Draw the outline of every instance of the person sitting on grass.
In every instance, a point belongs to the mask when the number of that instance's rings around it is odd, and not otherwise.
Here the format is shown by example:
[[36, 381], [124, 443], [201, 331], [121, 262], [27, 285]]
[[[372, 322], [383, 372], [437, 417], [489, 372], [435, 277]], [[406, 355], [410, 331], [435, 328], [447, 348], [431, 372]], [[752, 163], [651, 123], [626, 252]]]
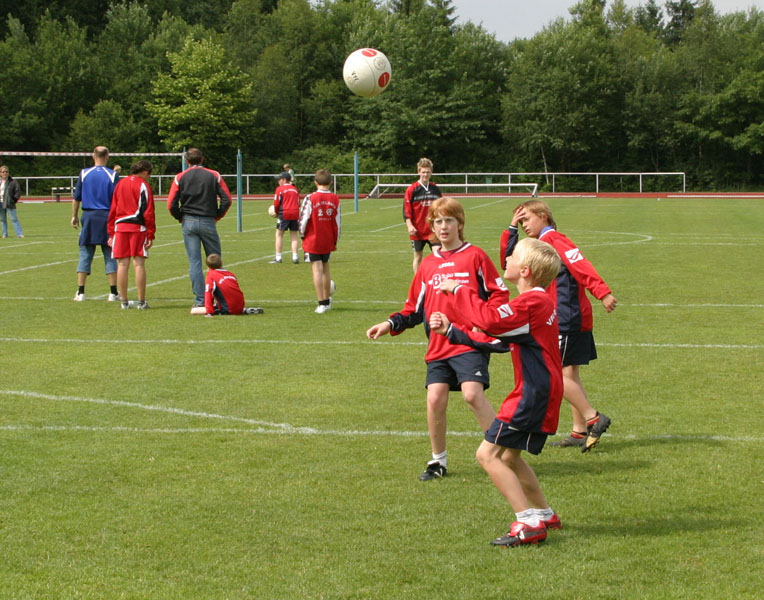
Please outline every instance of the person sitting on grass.
[[444, 311], [432, 313], [429, 322], [432, 333], [447, 335], [449, 343], [478, 346], [485, 342], [471, 342], [473, 334], [457, 328], [450, 322], [455, 319], [510, 344], [515, 385], [504, 401], [476, 453], [477, 459], [516, 514], [508, 533], [491, 541], [494, 546], [512, 547], [545, 541], [548, 529], [561, 529], [561, 521], [548, 504], [533, 470], [520, 455], [523, 450], [535, 454], [540, 454], [548, 435], [556, 434], [563, 391], [562, 367], [558, 342], [558, 326], [554, 300], [544, 290], [559, 273], [561, 261], [553, 246], [528, 237], [518, 243], [512, 255], [507, 258], [504, 278], [516, 284], [519, 294], [507, 304], [495, 307], [482, 300], [474, 289], [450, 279], [440, 282], [440, 292], [450, 296]]
[[260, 314], [264, 312], [262, 308], [246, 307], [243, 293], [239, 286], [236, 276], [228, 270], [224, 270], [221, 256], [213, 253], [206, 257], [206, 263], [209, 269], [205, 280], [204, 307], [191, 307], [191, 314], [202, 314], [208, 317], [217, 315]]

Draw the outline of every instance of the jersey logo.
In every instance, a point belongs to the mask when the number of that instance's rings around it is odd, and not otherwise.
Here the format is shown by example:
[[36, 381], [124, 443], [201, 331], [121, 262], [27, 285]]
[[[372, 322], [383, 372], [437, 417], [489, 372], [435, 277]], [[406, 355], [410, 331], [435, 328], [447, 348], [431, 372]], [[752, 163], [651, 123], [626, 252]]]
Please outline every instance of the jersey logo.
[[507, 318], [513, 315], [513, 312], [509, 304], [504, 304], [500, 306], [497, 309], [502, 319], [503, 318]]
[[583, 256], [578, 248], [573, 248], [565, 252], [565, 255], [568, 259], [570, 263], [574, 263], [584, 259]]

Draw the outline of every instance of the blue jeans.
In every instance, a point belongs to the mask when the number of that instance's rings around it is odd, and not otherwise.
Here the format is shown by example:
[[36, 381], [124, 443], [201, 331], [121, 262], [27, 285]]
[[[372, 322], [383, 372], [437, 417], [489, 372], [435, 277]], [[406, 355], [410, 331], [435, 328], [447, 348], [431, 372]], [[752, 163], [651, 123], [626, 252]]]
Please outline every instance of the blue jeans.
[[17, 216], [17, 208], [0, 208], [0, 219], [2, 222], [2, 236], [7, 238], [8, 232], [7, 219], [6, 212], [10, 214], [12, 223], [17, 236], [22, 236], [23, 234], [22, 228]]
[[206, 256], [213, 254], [218, 254], [222, 256], [219, 236], [216, 227], [216, 220], [211, 217], [202, 217], [183, 215], [182, 231], [185, 247], [189, 262], [189, 275], [196, 305], [204, 305], [205, 280], [202, 263], [201, 250], [202, 246]]
[[[90, 274], [92, 262], [96, 251], [96, 245], [84, 245], [79, 247], [79, 259], [77, 267], [77, 272]], [[105, 270], [106, 274], [116, 273], [117, 269], [117, 262], [112, 256], [111, 249], [106, 243], [101, 246], [105, 264]]]

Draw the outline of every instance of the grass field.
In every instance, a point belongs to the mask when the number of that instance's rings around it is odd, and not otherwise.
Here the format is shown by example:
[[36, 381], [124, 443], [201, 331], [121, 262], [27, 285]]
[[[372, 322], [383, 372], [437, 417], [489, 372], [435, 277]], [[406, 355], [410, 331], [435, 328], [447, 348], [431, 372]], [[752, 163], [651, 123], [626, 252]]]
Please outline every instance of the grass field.
[[[226, 266], [237, 274], [249, 304], [264, 307], [265, 315], [206, 319], [188, 315], [191, 296], [180, 229], [159, 203], [157, 240], [147, 263], [150, 311], [125, 310], [103, 299], [108, 290], [98, 254], [84, 303], [74, 303], [77, 234], [69, 225], [69, 204], [20, 205], [19, 213], [27, 238], [0, 240], [0, 346], [3, 364], [0, 395], [0, 598], [155, 598], [362, 599], [761, 598], [764, 587], [762, 534], [764, 425], [762, 325], [764, 321], [764, 202], [754, 199], [549, 199], [561, 230], [575, 240], [613, 289], [620, 306], [610, 316], [595, 302], [595, 332], [600, 358], [581, 372], [593, 404], [614, 418], [612, 428], [590, 454], [550, 447], [530, 460], [565, 528], [537, 547], [500, 550], [488, 545], [514, 518], [473, 457], [481, 436], [461, 398], [453, 395], [449, 415], [449, 478], [425, 484], [416, 480], [429, 456], [424, 400], [423, 329], [373, 342], [364, 339], [365, 330], [402, 306], [411, 276], [411, 258], [398, 200], [363, 201], [357, 214], [346, 201], [342, 240], [331, 265], [338, 288], [333, 311], [317, 316], [308, 265], [271, 265], [274, 227], [262, 201], [245, 203], [242, 234], [233, 211], [220, 225]], [[467, 238], [496, 257], [499, 235], [519, 198], [467, 199]], [[492, 359], [490, 401], [497, 407], [512, 384], [508, 357]], [[564, 403], [559, 433], [567, 433], [571, 413]]]

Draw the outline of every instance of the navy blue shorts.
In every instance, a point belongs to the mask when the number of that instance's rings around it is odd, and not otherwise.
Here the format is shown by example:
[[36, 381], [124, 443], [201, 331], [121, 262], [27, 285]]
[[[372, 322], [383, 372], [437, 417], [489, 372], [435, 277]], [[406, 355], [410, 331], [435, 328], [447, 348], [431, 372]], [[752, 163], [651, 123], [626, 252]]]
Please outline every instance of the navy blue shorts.
[[559, 343], [563, 366], [582, 365], [587, 365], [592, 360], [597, 359], [597, 354], [592, 331], [581, 332], [559, 335]]
[[435, 383], [448, 383], [451, 391], [460, 391], [462, 382], [478, 382], [483, 384], [484, 389], [490, 388], [490, 382], [488, 369], [489, 361], [488, 355], [477, 351], [470, 351], [447, 359], [432, 361], [427, 364], [426, 387]]
[[485, 433], [485, 440], [491, 443], [508, 448], [523, 450], [535, 455], [540, 454], [545, 444], [548, 435], [543, 433], [519, 431], [511, 428], [506, 422], [502, 421], [497, 418], [493, 422], [491, 426]]
[[414, 251], [421, 252], [424, 250], [425, 246], [429, 246], [431, 250], [435, 246], [441, 246], [440, 242], [433, 239], [428, 240], [411, 240], [411, 244]]
[[310, 253], [306, 253], [306, 260], [310, 262], [320, 262], [325, 263], [329, 262], [330, 257], [331, 253], [322, 254]]
[[276, 224], [276, 229], [283, 231], [299, 231], [299, 220], [285, 220], [279, 219]]

